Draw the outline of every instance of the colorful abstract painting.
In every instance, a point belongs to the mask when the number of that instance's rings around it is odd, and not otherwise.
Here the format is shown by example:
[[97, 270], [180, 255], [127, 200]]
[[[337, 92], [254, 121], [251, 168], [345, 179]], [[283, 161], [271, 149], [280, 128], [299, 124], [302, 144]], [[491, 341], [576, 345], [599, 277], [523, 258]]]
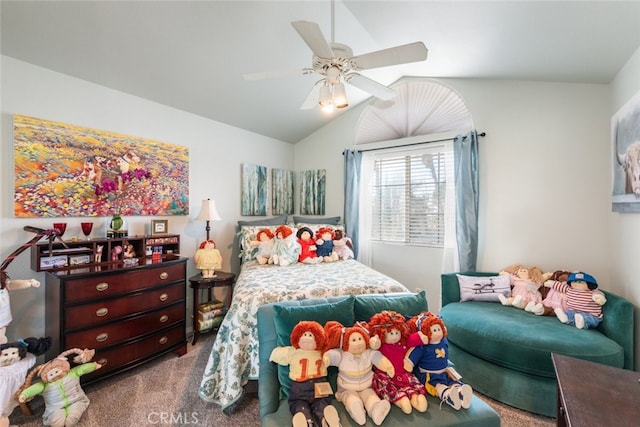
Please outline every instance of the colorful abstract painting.
[[272, 169], [272, 215], [293, 214], [294, 212], [294, 174], [292, 171], [281, 169]]
[[14, 115], [14, 152], [15, 174], [14, 213], [16, 217], [76, 217], [109, 216], [118, 213], [124, 216], [189, 215], [189, 155], [188, 148], [147, 139], [18, 115]]
[[241, 195], [241, 211], [242, 215], [255, 216], [265, 216], [267, 204], [267, 167], [245, 163], [242, 164]]
[[323, 170], [312, 170], [300, 172], [300, 211], [301, 215], [325, 215], [326, 170], [322, 169]]

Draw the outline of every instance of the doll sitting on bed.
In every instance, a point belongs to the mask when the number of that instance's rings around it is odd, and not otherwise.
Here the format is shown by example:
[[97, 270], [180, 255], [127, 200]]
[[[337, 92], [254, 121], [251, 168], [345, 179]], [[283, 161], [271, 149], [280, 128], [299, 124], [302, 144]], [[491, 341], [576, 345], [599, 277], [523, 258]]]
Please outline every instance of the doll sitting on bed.
[[316, 244], [313, 238], [313, 231], [308, 227], [302, 227], [296, 232], [297, 241], [301, 248], [301, 251], [298, 260], [298, 262], [313, 264], [317, 263], [322, 262], [322, 258], [317, 256], [316, 248]]
[[353, 247], [352, 243], [350, 238], [346, 236], [342, 230], [336, 228], [335, 235], [333, 241], [334, 250], [338, 256], [338, 258], [342, 260], [346, 260], [350, 258], [354, 258]]
[[323, 259], [323, 262], [333, 262], [338, 260], [338, 254], [335, 252], [334, 247], [333, 239], [335, 238], [335, 234], [334, 230], [330, 227], [320, 227], [316, 232], [316, 247], [317, 255]]
[[252, 241], [251, 244], [252, 247], [257, 247], [257, 251], [255, 257], [259, 264], [263, 265], [271, 262], [271, 258], [273, 253], [274, 243], [274, 234], [267, 228], [259, 230], [256, 236], [257, 241]]
[[300, 244], [296, 241], [296, 237], [291, 228], [285, 225], [281, 225], [276, 229], [273, 247], [273, 252], [271, 258], [273, 264], [281, 266], [288, 266], [297, 262], [301, 251]]

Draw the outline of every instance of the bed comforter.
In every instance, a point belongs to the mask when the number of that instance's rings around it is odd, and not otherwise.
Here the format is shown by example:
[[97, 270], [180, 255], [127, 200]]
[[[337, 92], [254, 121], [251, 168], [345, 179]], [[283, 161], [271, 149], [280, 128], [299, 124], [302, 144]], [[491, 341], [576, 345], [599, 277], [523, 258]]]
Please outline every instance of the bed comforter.
[[232, 302], [214, 342], [198, 393], [203, 400], [219, 404], [224, 410], [237, 401], [242, 395], [244, 385], [250, 380], [257, 380], [259, 369], [258, 343], [256, 317], [258, 308], [263, 305], [280, 301], [343, 295], [352, 295], [397, 292], [408, 292], [407, 288], [388, 276], [376, 271], [353, 259], [331, 263], [309, 264], [300, 263], [285, 267], [269, 265], [261, 265], [254, 261], [244, 264], [235, 285]]

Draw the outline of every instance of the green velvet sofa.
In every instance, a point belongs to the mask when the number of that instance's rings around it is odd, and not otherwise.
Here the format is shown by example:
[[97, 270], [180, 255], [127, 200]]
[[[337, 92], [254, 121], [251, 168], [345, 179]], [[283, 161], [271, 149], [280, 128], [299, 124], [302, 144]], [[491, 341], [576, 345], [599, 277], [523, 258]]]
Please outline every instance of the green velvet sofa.
[[[628, 300], [604, 290], [607, 301], [603, 307], [604, 319], [597, 329], [582, 330], [562, 323], [554, 316], [537, 316], [525, 311], [495, 302], [461, 301], [458, 279], [455, 273], [441, 275], [442, 308], [440, 314], [447, 326], [449, 343], [450, 359], [463, 374], [466, 382], [479, 392], [509, 405], [535, 413], [552, 417], [556, 416], [557, 386], [551, 356], [553, 352], [625, 369], [633, 370], [634, 350], [634, 307]], [[461, 273], [473, 276], [492, 276], [498, 273]]]
[[[373, 314], [385, 309], [397, 311], [406, 315], [414, 315], [429, 308], [423, 292], [415, 294], [386, 294], [347, 296], [341, 296], [274, 303], [260, 307], [257, 314], [260, 365], [258, 387], [261, 423], [262, 427], [285, 427], [291, 425], [291, 416], [287, 402], [287, 380], [288, 368], [279, 366], [268, 359], [275, 346], [289, 345], [289, 335], [292, 327], [300, 320], [315, 320], [323, 324], [329, 320], [337, 320], [346, 325], [350, 325], [359, 320], [369, 320]], [[500, 416], [487, 404], [474, 395], [470, 409], [457, 411], [445, 404], [441, 406], [439, 399], [428, 396], [429, 407], [426, 413], [414, 411], [410, 414], [405, 414], [394, 405], [382, 426], [422, 426], [427, 425], [432, 427], [455, 426], [467, 426], [500, 427]], [[334, 400], [343, 427], [357, 426], [340, 403]], [[331, 367], [329, 377], [335, 391], [335, 368]], [[369, 417], [365, 426], [375, 426]]]

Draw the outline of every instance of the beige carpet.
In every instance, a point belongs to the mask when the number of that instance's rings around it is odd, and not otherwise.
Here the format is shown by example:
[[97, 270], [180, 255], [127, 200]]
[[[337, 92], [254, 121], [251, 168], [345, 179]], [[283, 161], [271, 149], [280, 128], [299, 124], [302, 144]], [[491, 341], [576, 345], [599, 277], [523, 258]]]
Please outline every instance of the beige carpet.
[[[107, 426], [134, 427], [149, 425], [243, 427], [256, 427], [260, 426], [258, 404], [255, 382], [251, 382], [247, 387], [248, 391], [231, 416], [224, 415], [219, 406], [205, 402], [198, 396], [197, 391], [215, 336], [211, 334], [201, 336], [195, 347], [190, 345], [187, 354], [181, 357], [171, 354], [164, 356], [156, 361], [117, 377], [84, 387], [91, 403], [80, 422], [78, 427], [103, 427]], [[481, 395], [501, 416], [503, 427], [555, 426], [555, 419], [534, 415], [491, 400]], [[29, 404], [34, 415], [29, 417], [24, 416], [17, 407], [10, 417], [11, 425], [34, 427], [42, 425], [42, 416], [44, 405], [41, 397], [37, 397]]]

